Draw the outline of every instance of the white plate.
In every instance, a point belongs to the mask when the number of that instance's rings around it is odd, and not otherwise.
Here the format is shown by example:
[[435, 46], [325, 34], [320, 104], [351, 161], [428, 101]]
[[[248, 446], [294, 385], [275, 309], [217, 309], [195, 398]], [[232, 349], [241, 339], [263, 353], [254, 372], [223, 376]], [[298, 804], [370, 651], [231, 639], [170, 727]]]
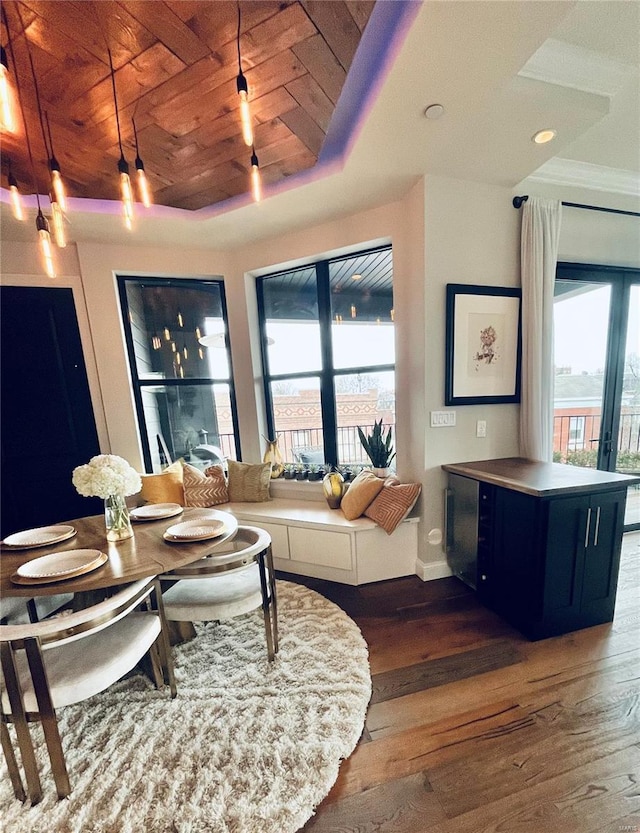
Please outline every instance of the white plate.
[[34, 559], [20, 566], [13, 578], [17, 581], [25, 580], [30, 582], [35, 581], [45, 582], [50, 581], [55, 581], [82, 575], [98, 568], [108, 560], [108, 556], [99, 550], [89, 549], [77, 549], [51, 554]]
[[183, 513], [183, 507], [175, 503], [160, 503], [158, 504], [148, 504], [131, 510], [129, 514], [132, 520], [137, 521], [149, 521], [169, 518]]
[[73, 526], [65, 525], [55, 525], [36, 528], [18, 532], [8, 536], [2, 542], [3, 546], [18, 548], [30, 548], [50, 545], [60, 542], [69, 538], [76, 534], [76, 530]]
[[204, 517], [196, 520], [188, 521], [172, 525], [165, 531], [164, 536], [167, 540], [178, 540], [185, 541], [204, 540], [218, 537], [224, 533], [226, 528], [224, 522], [219, 520], [208, 520]]

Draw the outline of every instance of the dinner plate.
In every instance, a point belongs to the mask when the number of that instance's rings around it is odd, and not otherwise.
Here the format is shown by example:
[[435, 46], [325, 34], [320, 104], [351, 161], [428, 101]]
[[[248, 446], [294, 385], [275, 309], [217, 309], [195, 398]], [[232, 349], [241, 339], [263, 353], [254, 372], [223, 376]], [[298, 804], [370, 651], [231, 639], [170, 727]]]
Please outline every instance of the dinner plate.
[[76, 577], [95, 570], [107, 562], [108, 556], [99, 550], [89, 549], [77, 549], [51, 554], [34, 559], [20, 566], [11, 579], [16, 583], [28, 584], [53, 582]]
[[183, 507], [175, 503], [160, 503], [158, 504], [149, 504], [130, 510], [130, 518], [136, 522], [149, 521], [169, 518], [183, 513]]
[[35, 528], [15, 533], [8, 536], [2, 541], [2, 545], [10, 548], [21, 549], [32, 548], [50, 545], [69, 539], [77, 533], [73, 526], [65, 525], [55, 525]]
[[205, 518], [178, 523], [168, 527], [163, 536], [167, 540], [188, 542], [192, 541], [209, 539], [218, 537], [225, 532], [226, 527], [223, 521], [217, 520], [208, 520]]

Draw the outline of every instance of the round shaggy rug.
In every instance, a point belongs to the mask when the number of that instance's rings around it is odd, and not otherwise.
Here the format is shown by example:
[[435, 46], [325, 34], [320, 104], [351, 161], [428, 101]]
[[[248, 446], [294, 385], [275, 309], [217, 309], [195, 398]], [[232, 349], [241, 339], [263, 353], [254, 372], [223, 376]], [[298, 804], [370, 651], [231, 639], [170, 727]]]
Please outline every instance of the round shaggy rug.
[[45, 797], [33, 808], [14, 799], [4, 762], [0, 770], [0, 813], [4, 833], [286, 833], [299, 830], [336, 781], [340, 762], [352, 752], [362, 731], [371, 688], [367, 646], [356, 624], [334, 604], [305, 587], [282, 581], [278, 582], [280, 652], [273, 664], [267, 662], [261, 611], [225, 622], [199, 625], [197, 638], [174, 649], [178, 695], [173, 701], [166, 690], [158, 692], [143, 674], [132, 675], [94, 698], [59, 711], [59, 721], [73, 792], [68, 799], [57, 801], [40, 728], [32, 726]]

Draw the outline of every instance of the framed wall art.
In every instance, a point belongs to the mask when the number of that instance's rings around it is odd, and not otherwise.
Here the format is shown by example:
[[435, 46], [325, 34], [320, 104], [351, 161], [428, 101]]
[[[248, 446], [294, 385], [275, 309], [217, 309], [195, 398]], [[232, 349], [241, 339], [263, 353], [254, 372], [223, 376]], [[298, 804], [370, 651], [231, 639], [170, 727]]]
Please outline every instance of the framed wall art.
[[516, 403], [520, 401], [521, 339], [521, 290], [516, 288], [455, 284], [448, 284], [446, 288], [446, 352], [445, 405]]

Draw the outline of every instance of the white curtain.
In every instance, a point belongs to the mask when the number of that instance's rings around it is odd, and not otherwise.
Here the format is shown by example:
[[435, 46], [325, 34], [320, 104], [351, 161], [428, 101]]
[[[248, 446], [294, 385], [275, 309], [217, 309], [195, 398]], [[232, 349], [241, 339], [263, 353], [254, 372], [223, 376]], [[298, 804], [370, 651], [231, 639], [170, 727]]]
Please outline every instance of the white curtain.
[[562, 209], [561, 201], [530, 197], [522, 210], [521, 243], [522, 326], [522, 374], [520, 428], [520, 453], [524, 458], [551, 462], [553, 451], [553, 297]]

